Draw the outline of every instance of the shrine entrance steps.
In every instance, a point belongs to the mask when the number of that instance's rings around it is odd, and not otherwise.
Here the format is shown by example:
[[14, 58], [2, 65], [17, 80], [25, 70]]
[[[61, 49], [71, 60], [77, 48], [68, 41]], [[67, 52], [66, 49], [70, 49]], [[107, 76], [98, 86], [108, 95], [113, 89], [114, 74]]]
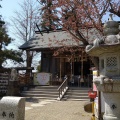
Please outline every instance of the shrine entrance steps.
[[58, 95], [58, 91], [57, 90], [58, 86], [37, 86], [33, 88], [28, 89], [30, 90], [25, 90], [21, 92], [21, 96], [24, 97], [29, 98], [27, 99], [31, 98], [35, 99], [33, 98], [38, 99], [48, 99], [57, 100]]
[[66, 93], [62, 99], [62, 100], [66, 100], [69, 101], [67, 100], [72, 101], [89, 101], [90, 99], [88, 96], [88, 92], [90, 88], [86, 88], [74, 87], [69, 87], [68, 91]]
[[[29, 98], [27, 99], [31, 98], [40, 99], [44, 99], [57, 100], [58, 96], [58, 92], [57, 90], [59, 86], [37, 86], [33, 88], [28, 89], [30, 90], [25, 90], [21, 92], [21, 96], [24, 97]], [[88, 96], [88, 92], [90, 88], [86, 88], [74, 87], [69, 87], [69, 88], [62, 99], [64, 102], [64, 100], [73, 101], [89, 101], [90, 99]]]

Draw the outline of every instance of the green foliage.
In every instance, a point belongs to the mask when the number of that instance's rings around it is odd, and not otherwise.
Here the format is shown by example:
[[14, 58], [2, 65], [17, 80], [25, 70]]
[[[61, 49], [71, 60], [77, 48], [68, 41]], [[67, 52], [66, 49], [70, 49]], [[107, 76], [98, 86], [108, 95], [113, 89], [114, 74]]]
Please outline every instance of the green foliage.
[[13, 61], [19, 62], [23, 62], [23, 59], [21, 57], [22, 53], [14, 50], [15, 51], [11, 50], [2, 50], [0, 53], [1, 57], [0, 55], [0, 61], [4, 61], [3, 62], [8, 59], [15, 60]]
[[2, 63], [6, 61], [8, 59], [10, 59], [17, 62], [23, 62], [23, 58], [22, 60], [21, 55], [21, 54], [23, 54], [18, 51], [10, 50], [6, 49], [6, 45], [7, 46], [13, 41], [9, 36], [7, 33], [5, 25], [5, 22], [0, 19], [0, 69], [2, 67]]
[[5, 22], [1, 20], [0, 21], [0, 44], [1, 42], [0, 47], [0, 51], [4, 45], [7, 46], [10, 42], [11, 44], [12, 39], [8, 36], [5, 26]]
[[[11, 39], [7, 33], [7, 32], [6, 28], [5, 23], [2, 19], [2, 15], [0, 15], [0, 68], [2, 68], [2, 66], [3, 62], [4, 62], [8, 59], [10, 59], [16, 62], [23, 62], [23, 60], [21, 56], [23, 54], [21, 52], [14, 50], [9, 50], [5, 47], [7, 46], [14, 40], [12, 39]], [[0, 6], [1, 8], [1, 4]], [[0, 0], [1, 1], [3, 0]]]

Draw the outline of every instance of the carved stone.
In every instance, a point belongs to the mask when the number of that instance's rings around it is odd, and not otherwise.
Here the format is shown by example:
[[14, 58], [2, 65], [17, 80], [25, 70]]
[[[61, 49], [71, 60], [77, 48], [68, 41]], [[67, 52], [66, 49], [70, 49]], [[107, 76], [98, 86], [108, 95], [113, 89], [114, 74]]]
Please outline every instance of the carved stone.
[[18, 80], [18, 76], [17, 71], [16, 69], [13, 69], [11, 70], [10, 81], [17, 81]]
[[12, 97], [6, 96], [8, 97], [3, 97], [0, 101], [0, 120], [24, 120], [25, 118], [25, 98], [19, 97]]
[[95, 46], [92, 46], [90, 49], [90, 46], [88, 46], [86, 47], [86, 51], [90, 56], [95, 57], [99, 57], [99, 76], [95, 78], [94, 79], [93, 81], [96, 85], [98, 90], [103, 92], [103, 95], [105, 103], [105, 112], [103, 118], [105, 120], [120, 120], [120, 101], [119, 103], [120, 97], [120, 36], [119, 32], [120, 32], [119, 28], [119, 24], [117, 22], [113, 21], [112, 17], [110, 14], [110, 18], [108, 22], [104, 24], [104, 34], [106, 35], [104, 38], [104, 45], [103, 43]]

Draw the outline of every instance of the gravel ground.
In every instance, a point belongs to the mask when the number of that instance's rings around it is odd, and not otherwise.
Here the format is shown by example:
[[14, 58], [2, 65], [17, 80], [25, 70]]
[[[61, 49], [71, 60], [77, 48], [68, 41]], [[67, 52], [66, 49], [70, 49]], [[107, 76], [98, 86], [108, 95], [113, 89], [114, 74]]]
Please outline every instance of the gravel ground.
[[25, 120], [91, 120], [91, 118], [92, 114], [90, 113], [85, 112], [84, 109], [84, 104], [87, 102], [83, 101], [53, 101], [41, 100], [43, 101], [38, 101], [30, 102], [32, 101], [26, 102], [26, 103]]

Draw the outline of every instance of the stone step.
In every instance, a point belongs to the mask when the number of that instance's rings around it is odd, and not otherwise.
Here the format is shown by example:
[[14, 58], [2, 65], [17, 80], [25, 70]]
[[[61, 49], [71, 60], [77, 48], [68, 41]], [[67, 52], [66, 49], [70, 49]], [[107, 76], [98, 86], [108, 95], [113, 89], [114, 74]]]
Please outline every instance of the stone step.
[[53, 95], [49, 94], [36, 94], [32, 93], [34, 94], [30, 93], [24, 93], [26, 94], [22, 93], [21, 96], [26, 97], [26, 96], [29, 97], [56, 97], [57, 99], [58, 95], [54, 95], [53, 93]]
[[58, 97], [58, 93], [57, 88], [59, 87], [55, 86], [36, 86], [29, 89], [30, 90], [22, 91], [21, 96], [28, 98], [31, 97], [29, 98], [33, 97], [31, 98], [36, 98], [36, 97], [40, 99], [57, 99]]
[[74, 100], [79, 101], [81, 101], [84, 100], [82, 101], [87, 100], [88, 102], [89, 99], [88, 94], [88, 90], [90, 89], [86, 88], [76, 88], [78, 87], [74, 88], [76, 87], [70, 87], [64, 96], [63, 100], [69, 100], [74, 101], [72, 100], [76, 101]]
[[69, 88], [72, 89], [76, 89], [74, 90], [78, 89], [78, 90], [82, 89], [83, 91], [83, 89], [86, 90], [91, 88], [87, 87], [74, 87], [70, 86]]
[[42, 100], [46, 99], [53, 100], [57, 100], [57, 98], [51, 97], [35, 97], [37, 96], [33, 97], [29, 97], [27, 96], [24, 98], [29, 99], [37, 99]]
[[59, 86], [35, 86], [34, 89], [58, 89]]
[[67, 94], [70, 95], [88, 95], [88, 93], [84, 92], [75, 92], [71, 91], [73, 92], [68, 91]]
[[34, 91], [30, 90], [32, 91], [24, 91], [21, 93], [27, 94], [31, 93], [32, 94], [51, 94], [58, 95], [58, 91], [38, 91], [32, 90]]
[[[58, 86], [37, 86], [35, 87], [28, 89], [30, 90], [24, 91], [21, 93], [21, 96], [28, 98], [31, 97], [29, 98], [33, 97], [31, 98], [46, 99], [57, 99], [58, 97], [58, 90], [57, 92]], [[81, 100], [89, 100], [88, 94], [88, 90], [90, 89], [86, 88], [82, 88], [74, 87], [70, 87], [64, 97], [63, 100], [67, 99], [68, 100], [78, 100], [76, 101]]]
[[88, 92], [90, 90], [86, 89], [72, 89], [70, 88], [68, 89], [74, 92]]
[[32, 88], [28, 90], [31, 91], [46, 91], [44, 92], [48, 91], [52, 91], [51, 92], [57, 91], [57, 89], [42, 89]]
[[63, 98], [62, 101], [91, 101], [88, 99], [82, 99], [84, 98], [80, 99], [68, 98], [70, 99]]
[[89, 90], [89, 88], [81, 88], [75, 87], [77, 88], [73, 87], [69, 87], [69, 90], [74, 91], [83, 91], [88, 92]]
[[89, 99], [89, 97], [84, 95], [79, 96], [73, 95], [65, 95], [65, 97], [69, 99], [69, 98], [73, 98], [76, 99], [74, 98], [78, 99], [76, 98], [85, 99]]

